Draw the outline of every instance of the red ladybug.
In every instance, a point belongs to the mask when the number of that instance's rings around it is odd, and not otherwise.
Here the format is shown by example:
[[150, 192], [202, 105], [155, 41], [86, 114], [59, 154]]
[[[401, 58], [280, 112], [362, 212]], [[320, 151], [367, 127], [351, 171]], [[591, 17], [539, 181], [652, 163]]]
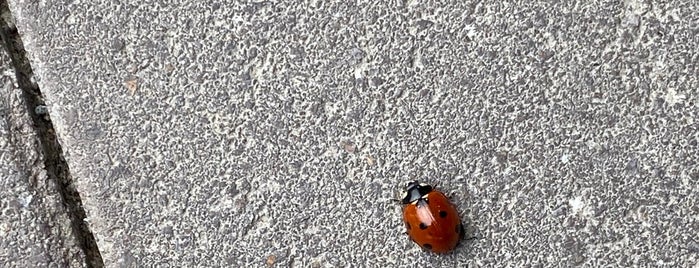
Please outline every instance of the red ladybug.
[[464, 236], [464, 229], [461, 220], [455, 207], [445, 195], [441, 192], [436, 190], [430, 185], [414, 181], [407, 184], [402, 201], [404, 206], [403, 211], [403, 217], [410, 239], [425, 249], [437, 253], [446, 253], [454, 249]]

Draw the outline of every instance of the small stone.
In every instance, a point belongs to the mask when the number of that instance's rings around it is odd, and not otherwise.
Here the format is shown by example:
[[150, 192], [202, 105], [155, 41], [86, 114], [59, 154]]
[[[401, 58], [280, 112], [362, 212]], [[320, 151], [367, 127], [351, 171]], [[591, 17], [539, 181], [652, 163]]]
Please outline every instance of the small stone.
[[138, 88], [138, 80], [135, 78], [130, 78], [125, 81], [125, 85], [130, 94], [133, 96]]
[[35, 113], [38, 115], [44, 115], [48, 113], [48, 111], [47, 106], [43, 105], [39, 105], [35, 107]]
[[341, 145], [347, 153], [354, 153], [356, 150], [356, 146], [353, 142], [347, 141], [343, 141], [342, 140]]
[[368, 155], [364, 158], [366, 158], [366, 161], [369, 166], [371, 166], [375, 165], [375, 159], [371, 156]]
[[269, 255], [266, 260], [266, 264], [268, 267], [272, 267], [276, 262], [276, 256], [274, 255]]

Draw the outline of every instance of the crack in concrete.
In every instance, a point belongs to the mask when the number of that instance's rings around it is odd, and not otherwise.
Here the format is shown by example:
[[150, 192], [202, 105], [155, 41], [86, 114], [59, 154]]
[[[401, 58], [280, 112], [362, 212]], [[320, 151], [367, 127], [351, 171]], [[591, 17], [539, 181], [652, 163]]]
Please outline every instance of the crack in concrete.
[[27, 112], [30, 116], [36, 133], [40, 141], [41, 148], [44, 155], [44, 163], [48, 178], [56, 182], [57, 188], [61, 196], [70, 218], [73, 232], [79, 242], [80, 246], [86, 257], [85, 263], [90, 267], [104, 267], [104, 263], [93, 235], [86, 221], [86, 213], [79, 194], [73, 183], [67, 162], [63, 156], [63, 150], [58, 140], [52, 123], [48, 114], [34, 112], [37, 107], [45, 107], [43, 96], [37, 84], [32, 82], [33, 73], [20, 36], [13, 22], [6, 20], [11, 19], [11, 13], [7, 1], [3, 0], [0, 3], [0, 12], [3, 16], [0, 20], [0, 30], [5, 48], [10, 56], [15, 72], [18, 84], [22, 92], [22, 97], [26, 104]]

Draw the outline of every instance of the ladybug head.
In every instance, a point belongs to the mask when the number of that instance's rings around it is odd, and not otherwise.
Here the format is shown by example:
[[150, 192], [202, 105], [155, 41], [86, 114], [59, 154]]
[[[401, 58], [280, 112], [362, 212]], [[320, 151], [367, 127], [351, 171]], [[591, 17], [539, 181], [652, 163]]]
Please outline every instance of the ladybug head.
[[432, 186], [424, 183], [419, 183], [419, 181], [414, 181], [407, 183], [404, 194], [402, 200], [402, 204], [408, 204], [416, 201], [433, 190]]

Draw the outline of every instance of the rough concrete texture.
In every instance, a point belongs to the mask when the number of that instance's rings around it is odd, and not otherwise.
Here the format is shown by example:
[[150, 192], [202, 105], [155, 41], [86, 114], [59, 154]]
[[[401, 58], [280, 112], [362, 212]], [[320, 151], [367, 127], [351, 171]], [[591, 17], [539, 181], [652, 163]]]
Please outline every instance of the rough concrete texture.
[[14, 70], [4, 49], [0, 53], [0, 267], [84, 267], [84, 255], [76, 243], [66, 211], [52, 181], [48, 181], [44, 168], [43, 156], [39, 151], [38, 141], [19, 90], [16, 86]]
[[[127, 5], [114, 1], [15, 1], [10, 1], [62, 143], [104, 259], [108, 267], [165, 266], [216, 266], [341, 267], [345, 266], [400, 267], [627, 266], [697, 267], [699, 256], [699, 122], [698, 35], [699, 7], [696, 1], [594, 1], [583, 5], [578, 1], [435, 2], [431, 1], [314, 1], [278, 3], [267, 1], [134, 1]], [[450, 193], [468, 225], [467, 234], [479, 237], [444, 257], [423, 252], [405, 236], [399, 206], [393, 202], [403, 181], [423, 178]]]

